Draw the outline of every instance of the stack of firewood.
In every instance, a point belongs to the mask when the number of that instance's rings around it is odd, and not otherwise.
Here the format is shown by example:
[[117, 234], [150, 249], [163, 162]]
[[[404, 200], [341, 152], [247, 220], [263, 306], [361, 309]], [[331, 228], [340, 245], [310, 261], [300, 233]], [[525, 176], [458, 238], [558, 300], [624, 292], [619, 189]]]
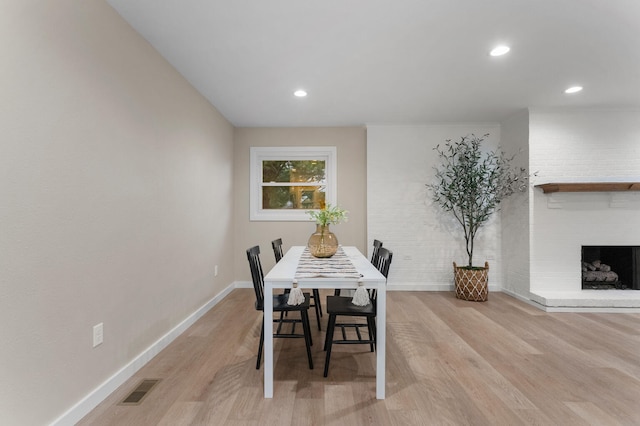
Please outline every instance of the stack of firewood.
[[614, 282], [618, 281], [618, 276], [616, 272], [612, 271], [610, 266], [601, 262], [600, 260], [596, 260], [592, 262], [582, 262], [582, 277], [583, 281], [590, 282]]

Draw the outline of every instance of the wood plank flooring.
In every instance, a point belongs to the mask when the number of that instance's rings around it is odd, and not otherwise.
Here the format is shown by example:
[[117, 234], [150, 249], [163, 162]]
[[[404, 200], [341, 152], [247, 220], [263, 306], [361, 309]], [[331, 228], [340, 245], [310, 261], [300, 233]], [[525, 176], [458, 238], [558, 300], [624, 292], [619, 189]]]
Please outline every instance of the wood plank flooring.
[[[324, 333], [317, 330], [315, 316], [310, 312], [315, 370], [308, 370], [303, 339], [276, 339], [274, 399], [263, 399], [263, 370], [254, 369], [262, 314], [253, 309], [253, 292], [249, 289], [237, 289], [204, 316], [82, 420], [80, 425], [463, 425], [640, 425], [640, 314], [570, 313], [546, 313], [502, 293], [492, 293], [485, 303], [460, 301], [449, 292], [388, 292], [386, 400], [375, 400], [375, 356], [366, 345], [335, 345], [328, 378], [323, 377], [324, 356], [323, 347]], [[142, 378], [163, 379], [138, 407], [117, 405], [132, 391]]]

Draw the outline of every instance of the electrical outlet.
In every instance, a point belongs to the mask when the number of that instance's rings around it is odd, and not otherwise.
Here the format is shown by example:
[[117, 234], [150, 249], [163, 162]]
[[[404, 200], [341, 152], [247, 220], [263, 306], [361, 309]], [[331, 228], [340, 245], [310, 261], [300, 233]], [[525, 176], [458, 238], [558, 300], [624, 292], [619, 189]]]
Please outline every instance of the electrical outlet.
[[94, 326], [93, 327], [93, 346], [94, 348], [103, 343], [103, 323], [100, 323]]
[[214, 270], [214, 276], [218, 276], [218, 265], [215, 265]]

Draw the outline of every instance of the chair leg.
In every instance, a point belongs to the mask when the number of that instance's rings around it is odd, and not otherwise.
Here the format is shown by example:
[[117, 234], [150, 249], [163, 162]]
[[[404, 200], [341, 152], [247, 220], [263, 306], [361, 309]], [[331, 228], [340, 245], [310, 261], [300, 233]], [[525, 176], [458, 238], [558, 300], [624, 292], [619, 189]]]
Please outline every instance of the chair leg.
[[322, 315], [321, 307], [320, 302], [320, 298], [318, 289], [313, 289], [313, 294], [315, 311], [317, 320], [318, 330], [321, 331], [321, 323], [320, 318]]
[[276, 334], [280, 334], [281, 332], [282, 325], [284, 324], [283, 317], [284, 311], [281, 311], [280, 314], [280, 318], [277, 329], [276, 330]]
[[377, 326], [376, 317], [373, 317], [371, 321], [372, 322], [373, 330], [373, 339], [375, 343], [376, 347], [377, 345]]
[[[369, 339], [373, 342], [375, 342], [376, 331], [375, 326], [375, 321], [373, 317], [367, 317], [367, 321], [369, 333]], [[370, 346], [371, 352], [374, 352], [375, 348], [375, 343], [371, 343]]]
[[323, 349], [326, 353], [328, 346], [329, 338], [330, 333], [333, 333], [333, 328], [336, 326], [331, 324], [332, 319], [332, 315], [330, 313], [327, 325], [327, 329], [325, 335], [325, 339]]
[[325, 348], [326, 352], [324, 373], [324, 377], [328, 377], [328, 372], [329, 366], [334, 333], [336, 320], [336, 315], [329, 314], [329, 317], [326, 335], [325, 342]]
[[[309, 342], [310, 346], [313, 346], [313, 341], [310, 327], [310, 323], [308, 315], [308, 311], [300, 311], [302, 321], [303, 335], [307, 336], [308, 334], [309, 338]], [[303, 313], [305, 317], [306, 315], [306, 323], [303, 318], [302, 319]]]
[[264, 336], [264, 314], [263, 316], [263, 320], [262, 320], [259, 344], [259, 346], [256, 365], [256, 369], [260, 369], [261, 359], [263, 350]]
[[[288, 317], [288, 311], [282, 311], [280, 317], [282, 319], [284, 315], [284, 317]], [[285, 289], [284, 292], [284, 294], [288, 294], [290, 293], [290, 289]]]
[[308, 316], [308, 312], [306, 310], [301, 312], [301, 318], [303, 323], [303, 327], [305, 339], [305, 344], [308, 358], [309, 368], [313, 370], [313, 363], [311, 351], [311, 337], [309, 320]]
[[314, 292], [314, 296], [316, 299], [319, 312], [321, 318], [323, 316], [321, 300], [318, 289], [314, 289], [313, 292]]

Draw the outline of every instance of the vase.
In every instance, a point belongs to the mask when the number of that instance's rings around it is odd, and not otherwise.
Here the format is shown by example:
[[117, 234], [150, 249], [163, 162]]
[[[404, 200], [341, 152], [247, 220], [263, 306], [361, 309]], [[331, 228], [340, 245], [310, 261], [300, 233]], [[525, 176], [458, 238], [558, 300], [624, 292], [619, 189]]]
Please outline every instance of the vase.
[[488, 301], [488, 279], [489, 265], [486, 261], [484, 268], [480, 267], [476, 267], [471, 269], [467, 267], [458, 267], [454, 261], [453, 263], [454, 271], [454, 282], [456, 298], [469, 301]]
[[314, 257], [323, 258], [327, 258], [333, 256], [336, 252], [338, 248], [338, 239], [329, 229], [329, 225], [316, 225], [316, 230], [310, 237], [308, 241], [308, 247], [310, 252]]

